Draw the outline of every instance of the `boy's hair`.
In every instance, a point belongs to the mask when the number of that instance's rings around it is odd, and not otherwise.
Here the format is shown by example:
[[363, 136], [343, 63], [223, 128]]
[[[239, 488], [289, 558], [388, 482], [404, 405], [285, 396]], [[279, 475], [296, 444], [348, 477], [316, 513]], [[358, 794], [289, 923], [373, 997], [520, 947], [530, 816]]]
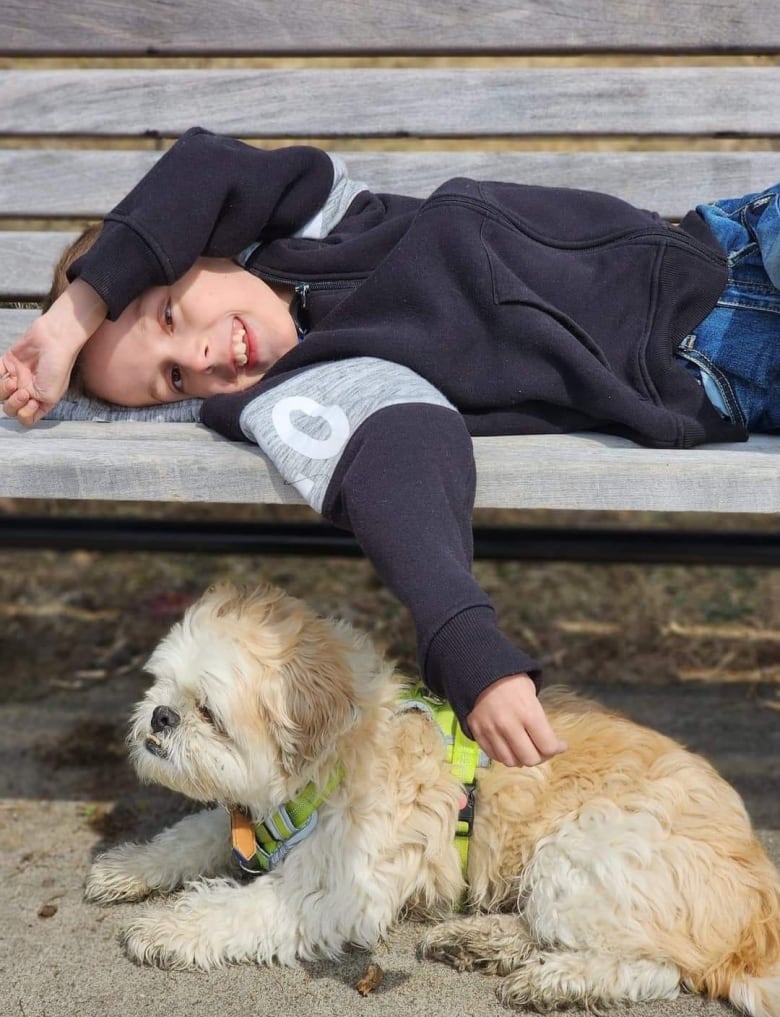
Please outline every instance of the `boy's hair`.
[[[102, 221], [88, 226], [62, 253], [55, 266], [50, 291], [42, 303], [41, 308], [42, 313], [46, 312], [68, 286], [67, 272], [71, 265], [80, 257], [88, 252], [99, 237], [102, 227]], [[79, 358], [77, 357], [71, 376], [67, 393], [72, 397], [88, 395], [81, 382], [79, 368]]]
[[67, 271], [76, 260], [89, 251], [99, 237], [102, 227], [102, 221], [88, 226], [75, 241], [64, 250], [55, 266], [50, 290], [41, 307], [42, 312], [47, 311], [68, 285]]

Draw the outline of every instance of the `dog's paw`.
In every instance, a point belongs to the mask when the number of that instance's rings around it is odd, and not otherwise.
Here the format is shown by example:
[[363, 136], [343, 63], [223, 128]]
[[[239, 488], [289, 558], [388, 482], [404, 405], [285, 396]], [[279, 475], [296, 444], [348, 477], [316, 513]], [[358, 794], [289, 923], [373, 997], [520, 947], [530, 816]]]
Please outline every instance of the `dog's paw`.
[[120, 941], [128, 957], [137, 963], [167, 969], [179, 969], [194, 968], [209, 970], [222, 965], [227, 958], [222, 957], [219, 948], [212, 942], [207, 921], [187, 906], [186, 898], [177, 898], [162, 904], [147, 904], [120, 934]]
[[526, 927], [520, 916], [509, 914], [474, 914], [452, 919], [435, 926], [425, 935], [418, 948], [419, 957], [446, 963], [460, 971], [474, 970], [489, 974], [506, 974], [524, 963], [535, 947]]
[[417, 949], [417, 955], [420, 960], [429, 960], [444, 963], [461, 972], [471, 970], [473, 966], [473, 959], [464, 948], [462, 941], [457, 937], [453, 935], [447, 924], [436, 927], [426, 934], [419, 943]]
[[120, 942], [129, 958], [139, 964], [155, 966], [165, 969], [179, 969], [196, 966], [192, 951], [182, 939], [182, 929], [177, 929], [170, 904], [159, 907], [150, 905], [125, 928], [120, 935]]
[[95, 903], [106, 904], [137, 901], [146, 898], [158, 888], [151, 885], [139, 862], [142, 849], [136, 845], [124, 845], [97, 857], [90, 870], [85, 883], [84, 894], [86, 900]]

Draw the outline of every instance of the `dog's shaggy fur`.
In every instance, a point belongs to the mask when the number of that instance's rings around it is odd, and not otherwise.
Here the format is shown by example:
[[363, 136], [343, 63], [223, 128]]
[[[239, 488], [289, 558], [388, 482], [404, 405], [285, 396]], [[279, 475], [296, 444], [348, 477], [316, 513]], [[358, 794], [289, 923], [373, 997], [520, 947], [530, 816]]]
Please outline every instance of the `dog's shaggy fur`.
[[[187, 886], [180, 894], [144, 906], [123, 935], [131, 958], [168, 967], [211, 967], [235, 961], [294, 963], [298, 958], [336, 957], [347, 943], [373, 947], [403, 911], [416, 910], [440, 920], [421, 943], [422, 956], [503, 976], [498, 993], [507, 1004], [541, 1009], [675, 998], [681, 988], [728, 1000], [754, 1017], [780, 1015], [780, 879], [752, 832], [741, 798], [707, 763], [669, 739], [596, 705], [555, 689], [544, 694], [545, 710], [569, 751], [533, 769], [509, 769], [497, 764], [481, 772], [468, 876], [468, 912], [451, 916], [465, 888], [453, 834], [461, 791], [444, 763], [440, 733], [423, 714], [396, 710], [400, 679], [366, 639], [343, 624], [318, 619], [301, 603], [272, 588], [245, 595], [223, 585], [209, 591], [159, 645], [148, 665], [156, 680], [134, 714], [130, 750], [139, 775], [202, 801], [247, 806], [255, 820], [267, 816], [311, 781], [323, 784], [340, 761], [346, 778], [320, 810], [318, 826], [276, 870], [245, 886], [232, 879], [228, 812], [216, 807], [186, 818], [145, 845], [123, 845], [96, 859], [86, 885], [87, 898], [100, 902], [136, 900]], [[156, 706], [175, 711], [175, 722], [152, 735], [151, 718]]]

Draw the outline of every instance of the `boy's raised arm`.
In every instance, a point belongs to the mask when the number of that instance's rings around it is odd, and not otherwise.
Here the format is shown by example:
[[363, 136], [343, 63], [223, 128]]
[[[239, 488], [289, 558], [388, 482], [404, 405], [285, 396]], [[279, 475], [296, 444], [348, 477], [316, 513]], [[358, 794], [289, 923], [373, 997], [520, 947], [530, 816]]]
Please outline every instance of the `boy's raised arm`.
[[330, 192], [334, 176], [333, 162], [323, 150], [307, 146], [292, 146], [274, 150], [259, 149], [231, 138], [192, 128], [179, 139], [104, 220], [103, 229], [93, 247], [69, 268], [68, 279], [83, 278], [106, 302], [109, 318], [114, 321], [131, 301], [152, 286], [170, 285], [186, 273], [199, 257], [233, 258], [254, 241], [290, 236], [321, 208]]
[[0, 398], [7, 413], [32, 426], [48, 412], [65, 392], [79, 350], [107, 316], [114, 321], [135, 298], [152, 286], [171, 285], [202, 256], [231, 258], [254, 241], [289, 235], [309, 221], [325, 202], [334, 178], [333, 162], [323, 150], [307, 146], [295, 146], [269, 151], [194, 127], [180, 138], [105, 219], [102, 230], [90, 249], [68, 268], [69, 287], [0, 360]]
[[4, 402], [5, 412], [27, 426], [32, 426], [54, 406], [66, 391], [78, 352], [106, 318], [106, 304], [86, 281], [76, 280], [68, 286], [45, 313], [36, 319], [14, 345], [0, 359], [0, 401]]

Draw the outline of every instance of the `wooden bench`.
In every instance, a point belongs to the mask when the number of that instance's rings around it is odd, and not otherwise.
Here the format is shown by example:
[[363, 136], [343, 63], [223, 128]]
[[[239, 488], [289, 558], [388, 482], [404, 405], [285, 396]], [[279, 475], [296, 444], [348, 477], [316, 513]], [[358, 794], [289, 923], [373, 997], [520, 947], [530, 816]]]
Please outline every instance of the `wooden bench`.
[[[346, 157], [352, 173], [376, 188], [426, 194], [448, 176], [461, 175], [603, 189], [674, 219], [697, 202], [763, 188], [780, 176], [780, 10], [775, 0], [737, 0], [726, 7], [708, 0], [631, 3], [591, 0], [565, 6], [548, 0], [485, 0], [461, 6], [438, 0], [417, 4], [370, 0], [355, 5], [301, 0], [293, 11], [270, 0], [189, 1], [175, 10], [150, 1], [116, 6], [99, 0], [49, 5], [45, 15], [22, 0], [5, 0], [0, 24], [0, 345], [9, 345], [36, 313], [19, 305], [42, 297], [59, 250], [85, 224], [106, 212], [154, 162], [171, 140], [195, 123], [266, 145], [310, 139]], [[645, 450], [619, 438], [591, 435], [476, 439], [479, 507], [679, 512], [774, 513], [780, 509], [780, 438], [755, 436], [744, 446], [712, 446], [687, 452]], [[295, 504], [299, 495], [280, 481], [253, 446], [228, 443], [199, 425], [45, 422], [29, 432], [6, 418], [0, 421], [0, 498]]]

